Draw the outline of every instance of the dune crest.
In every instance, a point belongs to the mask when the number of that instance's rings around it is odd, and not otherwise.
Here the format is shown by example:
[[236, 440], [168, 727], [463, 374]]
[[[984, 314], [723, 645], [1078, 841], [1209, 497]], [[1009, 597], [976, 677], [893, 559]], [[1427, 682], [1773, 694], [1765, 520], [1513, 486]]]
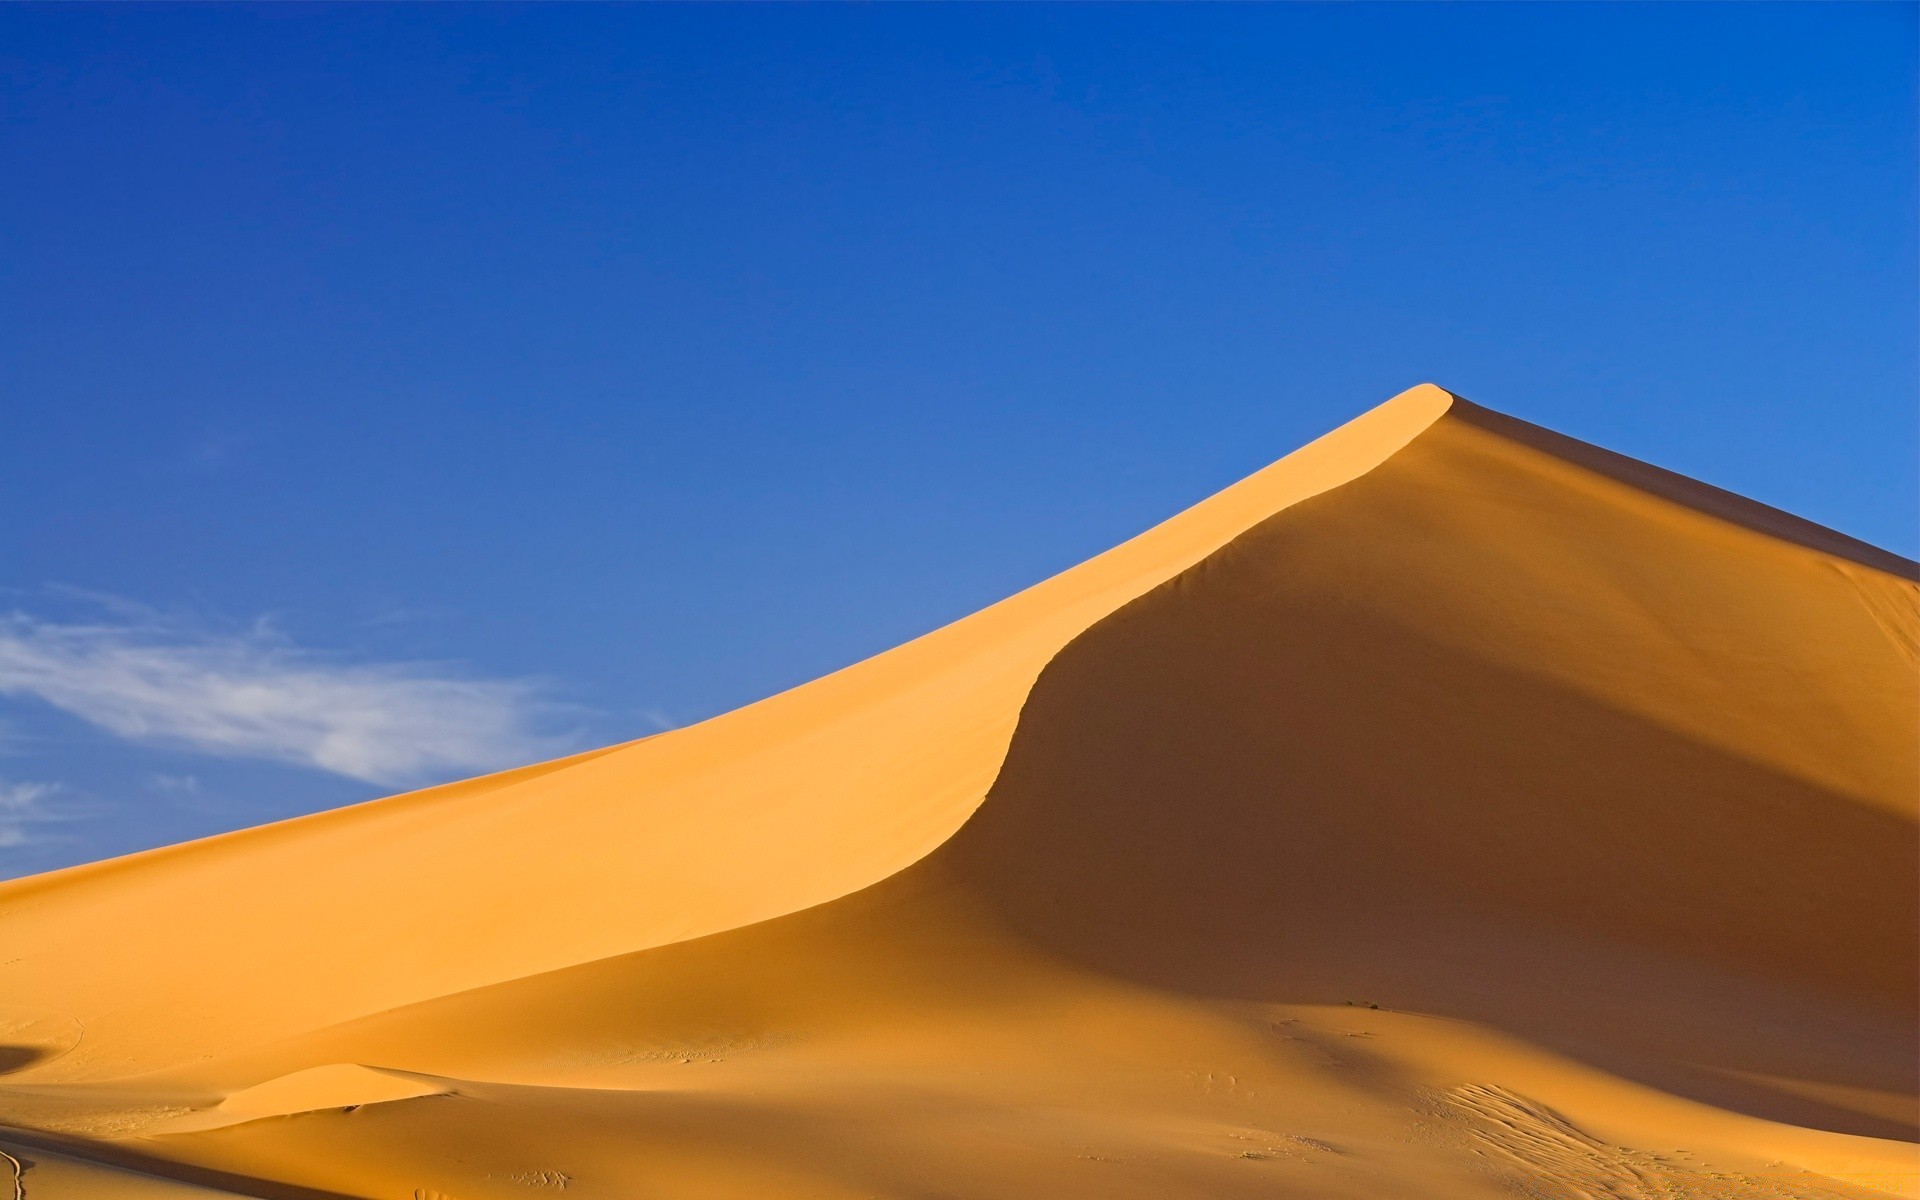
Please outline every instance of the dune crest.
[[1920, 1196], [1915, 1105], [1920, 589], [1912, 563], [1757, 504], [1496, 414], [1423, 384], [1106, 554], [900, 648], [698, 726], [556, 762], [0, 886], [0, 998], [39, 1042], [0, 1048], [0, 1149], [19, 1144], [248, 1195], [494, 1197], [548, 1188], [586, 1196], [1437, 1196]]

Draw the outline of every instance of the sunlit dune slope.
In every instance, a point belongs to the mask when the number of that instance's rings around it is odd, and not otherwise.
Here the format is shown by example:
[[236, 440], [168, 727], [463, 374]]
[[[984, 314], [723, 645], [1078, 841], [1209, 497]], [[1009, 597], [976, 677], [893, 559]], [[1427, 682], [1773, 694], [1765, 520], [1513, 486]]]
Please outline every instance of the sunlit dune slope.
[[0, 934], [23, 960], [3, 968], [7, 999], [79, 1016], [90, 1036], [58, 1066], [60, 1076], [90, 1078], [151, 1068], [250, 1038], [277, 1036], [418, 999], [763, 920], [858, 890], [910, 864], [953, 833], [991, 786], [1026, 693], [1046, 661], [1090, 624], [1204, 557], [1269, 513], [1357, 476], [1414, 437], [1448, 407], [1445, 392], [1420, 387], [1131, 542], [954, 625], [818, 681], [702, 724], [596, 753], [0, 886]]
[[604, 752], [0, 886], [0, 1148], [99, 1174], [75, 1194], [115, 1196], [120, 1177], [226, 1194], [473, 1199], [560, 1188], [581, 1196], [1807, 1196], [1917, 1195], [1914, 1062], [1920, 899], [1920, 593], [1912, 564], [1786, 515], [1478, 408], [1425, 385], [1115, 550], [909, 645], [713, 721]]

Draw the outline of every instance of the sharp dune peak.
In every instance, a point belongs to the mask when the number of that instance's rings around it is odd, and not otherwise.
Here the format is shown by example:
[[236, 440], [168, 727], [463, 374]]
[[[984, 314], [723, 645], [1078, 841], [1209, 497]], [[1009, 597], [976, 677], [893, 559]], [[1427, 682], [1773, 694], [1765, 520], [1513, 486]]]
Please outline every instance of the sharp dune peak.
[[1770, 508], [1419, 385], [1106, 553], [883, 654], [696, 725], [598, 751], [0, 886], [0, 1122], [77, 1162], [134, 1163], [157, 1179], [254, 1181], [252, 1194], [481, 1198], [555, 1186], [583, 1195], [1165, 1196], [1607, 1194], [1914, 1195], [1915, 856], [1920, 595], [1914, 563]]

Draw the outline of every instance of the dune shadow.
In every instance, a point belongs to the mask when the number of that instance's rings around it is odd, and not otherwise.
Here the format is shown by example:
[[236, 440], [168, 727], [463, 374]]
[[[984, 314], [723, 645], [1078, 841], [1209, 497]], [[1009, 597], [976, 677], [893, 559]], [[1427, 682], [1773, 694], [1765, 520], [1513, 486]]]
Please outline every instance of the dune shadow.
[[[350, 1195], [169, 1161], [124, 1145], [114, 1145], [48, 1135], [0, 1126], [0, 1146], [27, 1147], [77, 1160], [96, 1163], [161, 1179], [213, 1189], [218, 1192], [264, 1200], [359, 1200]], [[14, 1152], [24, 1165], [31, 1165], [26, 1157]]]
[[0, 1044], [0, 1075], [6, 1075], [26, 1068], [49, 1057], [48, 1051], [43, 1047], [12, 1044]]
[[1920, 844], [1912, 823], [1545, 680], [1436, 643], [1391, 622], [1289, 582], [1284, 547], [1255, 539], [1107, 619], [1054, 659], [1035, 686], [987, 803], [935, 857], [1025, 937], [1090, 967], [1162, 987], [1267, 1003], [1338, 1003], [1354, 997], [1478, 1021], [1671, 1092], [1779, 1121], [1915, 1141], [1914, 1125], [1734, 1077], [1762, 1076], [1898, 1095], [1914, 1094], [1915, 939], [1920, 939]]

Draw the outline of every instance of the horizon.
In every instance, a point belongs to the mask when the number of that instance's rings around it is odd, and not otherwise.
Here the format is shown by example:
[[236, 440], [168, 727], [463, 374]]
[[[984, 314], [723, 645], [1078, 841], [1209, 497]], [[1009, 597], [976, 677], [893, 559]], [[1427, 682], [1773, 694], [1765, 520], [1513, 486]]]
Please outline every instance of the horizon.
[[1481, 405], [1748, 498], [1912, 560], [1920, 551], [1914, 7], [1791, 5], [1396, 9], [4, 8], [5, 124], [9, 433], [0, 452], [9, 523], [0, 589], [0, 879], [319, 810], [695, 722], [880, 652], [1068, 568], [1212, 494], [1424, 378]]

